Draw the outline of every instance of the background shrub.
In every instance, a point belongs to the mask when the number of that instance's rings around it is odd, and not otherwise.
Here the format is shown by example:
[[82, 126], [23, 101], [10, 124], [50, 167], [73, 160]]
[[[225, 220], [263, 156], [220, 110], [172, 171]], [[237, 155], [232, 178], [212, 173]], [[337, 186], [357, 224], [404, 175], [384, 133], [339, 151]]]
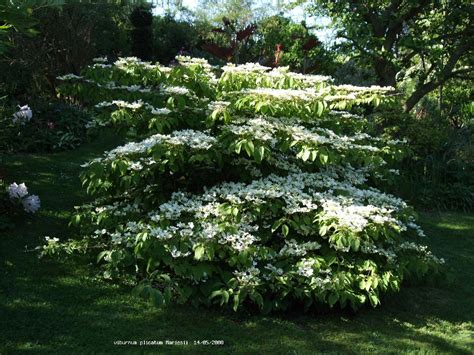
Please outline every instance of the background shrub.
[[86, 126], [90, 120], [90, 115], [78, 107], [58, 101], [49, 101], [37, 100], [30, 103], [33, 114], [32, 120], [25, 122], [20, 122], [14, 123], [13, 119], [13, 115], [18, 109], [11, 108], [8, 110], [4, 110], [1, 119], [2, 128], [0, 131], [0, 150], [10, 152], [49, 152], [63, 150], [72, 149], [80, 145], [86, 139], [87, 133]]

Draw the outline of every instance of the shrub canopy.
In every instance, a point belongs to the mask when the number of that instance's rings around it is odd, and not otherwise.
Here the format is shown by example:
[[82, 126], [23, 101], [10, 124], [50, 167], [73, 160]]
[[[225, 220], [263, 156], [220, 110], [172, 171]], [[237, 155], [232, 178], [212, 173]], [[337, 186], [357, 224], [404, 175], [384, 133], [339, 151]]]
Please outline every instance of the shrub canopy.
[[96, 200], [79, 208], [72, 222], [80, 227], [80, 239], [61, 244], [51, 239], [45, 247], [45, 253], [68, 252], [87, 252], [97, 257], [106, 277], [131, 281], [137, 285], [136, 290], [158, 304], [174, 301], [231, 306], [235, 310], [245, 307], [257, 307], [266, 312], [297, 306], [334, 305], [358, 307], [366, 303], [378, 305], [383, 294], [399, 290], [403, 281], [435, 274], [443, 262], [418, 243], [424, 236], [413, 211], [403, 200], [374, 188], [374, 183], [388, 178], [395, 173], [390, 166], [407, 153], [404, 142], [373, 137], [366, 133], [371, 124], [367, 111], [382, 110], [395, 101], [393, 88], [333, 85], [330, 77], [292, 73], [284, 68], [271, 69], [257, 64], [233, 65], [216, 68], [199, 58], [178, 57], [178, 66], [166, 67], [130, 58], [121, 59], [111, 64], [104, 58], [99, 58], [79, 76], [69, 75], [61, 77], [60, 95], [94, 108], [96, 114], [91, 129], [109, 126], [128, 132], [135, 139], [85, 164], [82, 182]]

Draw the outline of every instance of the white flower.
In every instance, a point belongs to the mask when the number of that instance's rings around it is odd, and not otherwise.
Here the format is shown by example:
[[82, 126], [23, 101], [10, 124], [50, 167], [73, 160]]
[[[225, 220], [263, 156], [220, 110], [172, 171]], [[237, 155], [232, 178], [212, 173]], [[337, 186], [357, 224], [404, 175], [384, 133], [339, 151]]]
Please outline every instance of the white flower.
[[161, 88], [164, 93], [171, 95], [186, 95], [190, 93], [189, 89], [185, 88], [186, 87], [174, 86], [162, 86]]
[[26, 185], [23, 183], [19, 184], [13, 183], [8, 187], [8, 192], [11, 199], [20, 199], [26, 196], [28, 193]]
[[[186, 130], [175, 131], [168, 135], [157, 134], [139, 142], [133, 142], [125, 144], [105, 153], [105, 157], [101, 159], [95, 159], [94, 161], [104, 162], [111, 161], [120, 156], [124, 156], [132, 154], [144, 153], [154, 146], [158, 144], [166, 143], [175, 146], [187, 146], [193, 149], [204, 149], [206, 150], [212, 148], [216, 142], [216, 138], [205, 133], [204, 132], [188, 129]], [[90, 165], [90, 163], [86, 163], [84, 166]]]
[[302, 259], [299, 266], [298, 271], [297, 269], [297, 274], [304, 277], [309, 277], [313, 276], [314, 272], [313, 264], [314, 265], [315, 264], [315, 260], [313, 259]]
[[97, 57], [92, 59], [94, 61], [92, 62], [101, 63], [106, 63], [107, 61], [107, 57], [105, 56], [101, 57]]
[[58, 76], [57, 79], [60, 80], [66, 80], [79, 79], [83, 79], [83, 77], [81, 76], [76, 75], [71, 73], [72, 74], [66, 74], [62, 76]]
[[23, 206], [26, 212], [31, 213], [35, 213], [40, 207], [40, 200], [38, 196], [34, 195], [31, 195], [22, 200], [22, 202]]
[[19, 111], [14, 114], [13, 115], [13, 123], [20, 121], [24, 123], [26, 121], [30, 121], [32, 118], [33, 114], [31, 108], [27, 105], [23, 105], [25, 106], [21, 106]]
[[155, 108], [149, 105], [147, 108], [150, 109], [152, 114], [155, 115], [167, 115], [172, 112], [172, 111], [167, 108]]

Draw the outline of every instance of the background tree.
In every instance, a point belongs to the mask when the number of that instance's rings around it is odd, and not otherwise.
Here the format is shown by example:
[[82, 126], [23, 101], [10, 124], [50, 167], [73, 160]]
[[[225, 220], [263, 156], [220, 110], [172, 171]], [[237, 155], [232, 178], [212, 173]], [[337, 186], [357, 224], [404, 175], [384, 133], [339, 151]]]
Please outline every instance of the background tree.
[[257, 27], [255, 24], [250, 24], [242, 28], [238, 28], [236, 21], [232, 21], [225, 17], [222, 20], [224, 26], [211, 29], [211, 41], [207, 41], [203, 46], [203, 50], [225, 62], [231, 62], [235, 63], [246, 62], [254, 60], [251, 50], [255, 43], [252, 37]]
[[349, 46], [353, 52], [371, 64], [377, 76], [378, 84], [395, 86], [405, 79], [411, 79], [414, 83], [405, 102], [405, 110], [409, 111], [427, 94], [440, 87], [449, 80], [462, 77], [472, 79], [473, 65], [474, 31], [472, 21], [474, 13], [474, 5], [468, 0], [376, 0], [315, 0], [308, 3], [311, 12], [330, 16], [338, 30], [338, 37], [345, 40], [341, 46]]
[[198, 35], [198, 29], [191, 23], [187, 21], [178, 20], [170, 14], [166, 14], [165, 16], [154, 18], [153, 27], [153, 41], [154, 59], [163, 64], [167, 64], [174, 59], [178, 53], [190, 53], [194, 52], [194, 48], [198, 45], [199, 40]]
[[259, 22], [262, 19], [272, 15], [281, 10], [281, 5], [270, 0], [260, 0], [256, 1], [252, 0], [199, 0], [199, 5], [195, 13], [196, 21], [207, 22], [214, 26], [220, 26], [224, 17], [235, 24], [239, 28], [243, 28], [253, 23]]
[[131, 32], [132, 48], [132, 54], [137, 57], [143, 60], [151, 60], [153, 52], [153, 31], [152, 29], [153, 17], [150, 6], [146, 5], [142, 5], [135, 8], [130, 15], [130, 20], [133, 27]]
[[88, 63], [96, 56], [109, 56], [113, 57], [130, 55], [129, 44], [129, 21], [130, 7], [119, 4], [93, 3], [79, 3], [71, 1], [60, 7], [42, 6], [35, 9], [31, 15], [38, 35], [33, 37], [23, 32], [11, 32], [9, 36], [10, 50], [0, 58], [0, 92], [8, 93], [9, 97], [18, 99], [22, 96], [55, 95], [56, 77], [67, 72], [79, 73], [83, 66]]
[[279, 66], [289, 66], [291, 70], [307, 73], [315, 72], [320, 73], [326, 73], [330, 70], [332, 59], [330, 54], [316, 36], [310, 30], [304, 22], [297, 23], [290, 19], [281, 15], [275, 15], [262, 20], [258, 23], [257, 32], [258, 39], [257, 44], [265, 65], [274, 65], [274, 54], [278, 45], [280, 51]]
[[10, 37], [13, 31], [27, 33], [31, 35], [35, 34], [36, 32], [33, 27], [35, 24], [34, 18], [32, 16], [33, 10], [32, 6], [29, 2], [17, 3], [6, 0], [0, 0], [0, 54], [4, 54], [11, 46]]

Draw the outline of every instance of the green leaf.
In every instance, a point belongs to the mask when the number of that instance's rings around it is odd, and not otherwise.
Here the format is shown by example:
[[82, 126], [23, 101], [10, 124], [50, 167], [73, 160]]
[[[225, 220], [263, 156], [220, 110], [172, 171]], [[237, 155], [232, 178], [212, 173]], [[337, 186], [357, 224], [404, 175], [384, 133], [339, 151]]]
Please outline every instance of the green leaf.
[[249, 157], [252, 157], [253, 155], [254, 149], [254, 145], [252, 141], [246, 141], [244, 146], [247, 153]]
[[370, 288], [370, 284], [367, 283], [365, 279], [361, 279], [363, 280], [359, 281], [359, 285], [358, 285], [361, 290], [368, 290]]
[[150, 287], [148, 292], [149, 294], [150, 301], [157, 307], [159, 307], [163, 305], [163, 294], [158, 290], [154, 288]]
[[301, 156], [301, 158], [303, 161], [307, 161], [310, 156], [311, 152], [306, 148], [305, 147]]
[[379, 304], [380, 304], [380, 301], [378, 297], [375, 293], [370, 293], [369, 296], [369, 300], [372, 306], [375, 307]]
[[374, 100], [374, 104], [377, 108], [380, 104], [381, 102], [381, 99], [377, 96], [375, 96]]
[[326, 235], [328, 230], [328, 226], [326, 225], [321, 225], [319, 229], [319, 235], [322, 236]]
[[339, 295], [336, 293], [334, 292], [330, 294], [328, 298], [328, 302], [330, 306], [331, 307], [335, 306], [334, 305], [338, 300], [339, 299]]
[[249, 295], [252, 300], [258, 305], [260, 309], [263, 309], [264, 305], [263, 298], [261, 294], [255, 291]]
[[236, 311], [237, 311], [238, 308], [240, 303], [240, 291], [238, 291], [238, 292], [234, 294], [233, 303], [233, 310]]
[[227, 304], [229, 300], [230, 296], [229, 292], [225, 290], [215, 290], [217, 291], [213, 291], [209, 297], [209, 300], [213, 300], [212, 299], [220, 296], [221, 298], [220, 305]]
[[97, 258], [97, 262], [101, 262], [99, 261], [104, 258], [109, 252], [108, 250], [104, 250], [106, 251], [102, 251], [101, 254], [100, 252]]
[[164, 293], [165, 304], [166, 303], [170, 303], [172, 298], [172, 291], [171, 287], [166, 287]]
[[205, 248], [201, 245], [200, 245], [196, 247], [194, 251], [194, 258], [197, 260], [201, 260], [203, 257], [205, 253]]
[[285, 237], [289, 234], [289, 229], [288, 225], [284, 224], [282, 226], [282, 232]]
[[239, 208], [237, 207], [233, 207], [232, 210], [232, 215], [235, 217], [237, 217], [239, 213]]
[[258, 146], [254, 151], [254, 155], [253, 153], [254, 159], [258, 162], [256, 163], [261, 163], [261, 162], [263, 159], [265, 150], [263, 146]]
[[280, 219], [276, 221], [275, 221], [271, 228], [271, 232], [273, 233], [280, 227], [283, 222], [283, 221], [284, 220]]
[[328, 154], [327, 154], [324, 152], [319, 152], [319, 157], [320, 161], [322, 164], [326, 164], [328, 161]]
[[240, 154], [243, 142], [244, 141], [238, 141], [240, 142], [236, 143], [235, 148], [235, 152], [238, 154]]
[[321, 116], [324, 110], [324, 106], [323, 102], [319, 101], [318, 100], [317, 107], [317, 116]]
[[360, 246], [360, 239], [356, 237], [352, 237], [350, 243], [351, 247], [354, 251], [358, 251]]

